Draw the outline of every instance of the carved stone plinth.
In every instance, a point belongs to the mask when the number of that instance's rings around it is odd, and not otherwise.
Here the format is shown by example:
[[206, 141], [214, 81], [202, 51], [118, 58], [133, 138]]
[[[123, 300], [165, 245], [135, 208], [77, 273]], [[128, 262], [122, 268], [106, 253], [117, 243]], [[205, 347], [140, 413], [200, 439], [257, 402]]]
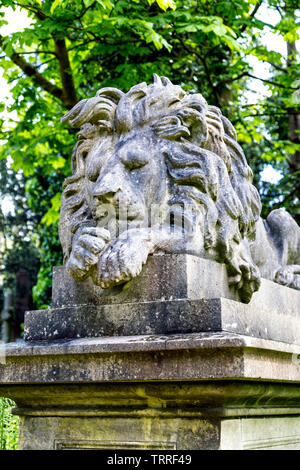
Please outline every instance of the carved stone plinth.
[[225, 265], [209, 260], [186, 254], [151, 256], [140, 275], [124, 285], [108, 290], [95, 286], [90, 278], [83, 282], [77, 282], [68, 275], [63, 267], [55, 268], [53, 278], [53, 308], [49, 310], [27, 312], [25, 326], [25, 340], [46, 340], [119, 335], [170, 334], [221, 331], [286, 342], [300, 344], [300, 291], [282, 286], [263, 279], [259, 291], [253, 294], [250, 304], [243, 304], [237, 300], [237, 294], [228, 287], [228, 280]]
[[10, 344], [7, 349], [7, 364], [0, 366], [1, 387], [0, 395], [11, 397], [18, 404], [15, 413], [21, 416], [20, 448], [25, 449], [237, 449], [282, 448], [300, 449], [300, 387], [299, 346], [225, 333], [200, 333], [187, 335], [100, 338], [20, 344]]
[[90, 280], [79, 284], [66, 274], [63, 268], [55, 268], [53, 286], [53, 308], [47, 311], [27, 312], [25, 319], [26, 341], [8, 344], [6, 348], [6, 364], [0, 364], [0, 395], [12, 398], [18, 404], [14, 412], [21, 416], [20, 448], [26, 449], [300, 449], [300, 357], [299, 292], [264, 280], [260, 289], [247, 305], [237, 301], [228, 286], [225, 267], [215, 262], [188, 255], [156, 255], [151, 257], [140, 275], [125, 285], [108, 291], [94, 285]]

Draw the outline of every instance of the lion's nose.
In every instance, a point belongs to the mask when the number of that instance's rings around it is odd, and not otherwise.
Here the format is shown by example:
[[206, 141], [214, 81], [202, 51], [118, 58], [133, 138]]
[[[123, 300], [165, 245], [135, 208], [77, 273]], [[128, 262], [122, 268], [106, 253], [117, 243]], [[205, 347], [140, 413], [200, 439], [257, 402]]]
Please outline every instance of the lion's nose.
[[107, 171], [106, 173], [100, 175], [93, 189], [93, 196], [99, 198], [108, 202], [115, 198], [116, 194], [120, 191], [120, 179], [119, 175], [114, 172]]
[[98, 185], [98, 186], [94, 188], [93, 195], [95, 197], [104, 201], [105, 202], [110, 202], [115, 199], [116, 196], [120, 189], [119, 187], [111, 188], [106, 187], [102, 185]]
[[118, 192], [118, 190], [116, 191], [110, 191], [101, 193], [97, 193], [96, 196], [98, 198], [105, 202], [112, 202], [115, 198], [115, 197]]

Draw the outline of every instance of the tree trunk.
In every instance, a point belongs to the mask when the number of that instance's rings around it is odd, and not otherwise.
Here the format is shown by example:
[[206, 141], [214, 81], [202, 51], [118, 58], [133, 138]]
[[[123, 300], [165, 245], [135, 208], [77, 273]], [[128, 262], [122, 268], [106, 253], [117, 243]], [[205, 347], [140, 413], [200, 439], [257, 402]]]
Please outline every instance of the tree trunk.
[[[288, 108], [288, 116], [289, 138], [293, 144], [300, 144], [300, 119], [299, 108], [297, 105], [293, 108]], [[297, 55], [296, 42], [295, 41], [291, 42], [287, 42], [287, 72], [291, 66], [296, 63], [297, 59]], [[290, 155], [289, 162], [289, 172], [293, 173], [300, 170], [300, 152], [299, 150]]]

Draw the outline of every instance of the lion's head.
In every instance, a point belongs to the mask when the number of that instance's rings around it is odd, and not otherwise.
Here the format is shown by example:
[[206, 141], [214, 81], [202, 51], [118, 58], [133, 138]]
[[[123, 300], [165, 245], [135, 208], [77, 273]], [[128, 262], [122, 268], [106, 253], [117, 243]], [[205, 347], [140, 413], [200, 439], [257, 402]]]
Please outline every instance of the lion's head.
[[95, 97], [80, 102], [61, 120], [80, 130], [72, 158], [72, 176], [65, 180], [60, 221], [60, 236], [66, 261], [70, 255], [74, 236], [80, 227], [109, 227], [113, 217], [117, 228], [117, 234], [144, 224], [154, 225], [162, 222], [178, 209], [194, 228], [193, 252], [203, 255], [207, 252], [217, 260], [226, 262], [234, 277], [240, 272], [240, 261], [235, 260], [237, 248], [243, 237], [252, 237], [261, 208], [258, 194], [252, 183], [252, 174], [241, 148], [237, 143], [235, 131], [232, 125], [221, 113], [219, 109], [208, 105], [201, 94], [186, 94], [181, 87], [172, 84], [167, 78], [155, 76], [153, 85], [142, 84], [132, 87], [127, 94], [113, 88], [100, 89]]

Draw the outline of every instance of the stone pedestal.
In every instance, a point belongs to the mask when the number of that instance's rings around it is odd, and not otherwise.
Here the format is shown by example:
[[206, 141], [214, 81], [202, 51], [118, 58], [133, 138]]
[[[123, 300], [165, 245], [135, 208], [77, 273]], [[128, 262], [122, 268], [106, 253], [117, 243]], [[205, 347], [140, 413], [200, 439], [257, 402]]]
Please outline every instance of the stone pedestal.
[[107, 292], [93, 286], [89, 281], [79, 284], [68, 277], [62, 268], [56, 268], [54, 276], [53, 308], [47, 311], [28, 312], [25, 320], [26, 342], [8, 344], [6, 350], [6, 364], [0, 364], [0, 395], [12, 398], [18, 404], [14, 412], [21, 416], [20, 448], [25, 449], [295, 449], [300, 449], [300, 292], [265, 281], [249, 305], [241, 304], [227, 286], [226, 271], [222, 265], [188, 255], [153, 256], [140, 276], [123, 287]]

